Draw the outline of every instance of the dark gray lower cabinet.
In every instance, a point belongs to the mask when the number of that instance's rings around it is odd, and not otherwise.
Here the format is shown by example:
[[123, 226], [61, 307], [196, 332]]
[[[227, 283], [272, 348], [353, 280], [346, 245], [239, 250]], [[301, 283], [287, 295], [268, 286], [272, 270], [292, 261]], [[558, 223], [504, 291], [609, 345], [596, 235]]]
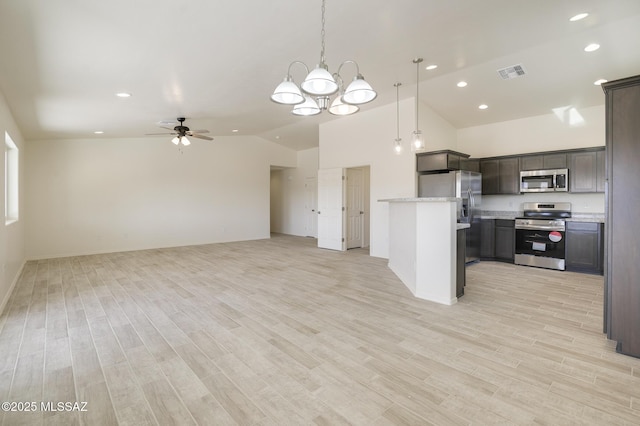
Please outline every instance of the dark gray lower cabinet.
[[495, 222], [495, 259], [514, 262], [515, 238], [515, 220], [507, 220], [497, 219]]
[[480, 256], [484, 259], [490, 259], [510, 262], [514, 262], [515, 234], [515, 220], [493, 219], [482, 219], [481, 224], [481, 251]]
[[456, 272], [456, 297], [460, 297], [464, 295], [464, 288], [466, 281], [466, 271], [465, 267], [466, 253], [466, 229], [457, 230], [457, 249]]
[[495, 256], [495, 219], [481, 219], [481, 236], [480, 257], [483, 259], [493, 259]]
[[569, 221], [566, 225], [566, 231], [565, 235], [566, 241], [566, 270], [571, 271], [583, 272], [597, 274], [603, 274], [603, 254], [604, 250], [603, 228], [603, 224], [591, 222], [575, 222]]

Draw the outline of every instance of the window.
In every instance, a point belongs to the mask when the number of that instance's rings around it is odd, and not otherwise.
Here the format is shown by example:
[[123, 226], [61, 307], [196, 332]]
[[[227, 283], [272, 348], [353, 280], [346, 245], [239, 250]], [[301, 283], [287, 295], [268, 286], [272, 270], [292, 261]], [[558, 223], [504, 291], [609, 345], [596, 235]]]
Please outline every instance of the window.
[[18, 163], [18, 149], [8, 133], [5, 132], [5, 224], [7, 225], [18, 220], [19, 211], [18, 190]]

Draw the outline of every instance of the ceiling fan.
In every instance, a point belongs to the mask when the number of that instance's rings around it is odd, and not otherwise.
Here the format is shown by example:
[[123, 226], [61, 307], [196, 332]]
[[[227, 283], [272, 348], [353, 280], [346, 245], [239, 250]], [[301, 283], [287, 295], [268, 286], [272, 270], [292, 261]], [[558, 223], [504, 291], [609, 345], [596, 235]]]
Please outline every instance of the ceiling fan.
[[171, 141], [176, 145], [183, 144], [181, 145], [187, 146], [191, 143], [187, 137], [187, 136], [206, 140], [213, 140], [213, 138], [208, 136], [202, 135], [202, 133], [209, 133], [209, 130], [190, 130], [188, 126], [184, 126], [185, 117], [178, 117], [177, 120], [179, 124], [172, 128], [163, 126], [159, 126], [172, 132], [156, 133], [145, 134], [148, 135], [172, 135], [176, 136]]

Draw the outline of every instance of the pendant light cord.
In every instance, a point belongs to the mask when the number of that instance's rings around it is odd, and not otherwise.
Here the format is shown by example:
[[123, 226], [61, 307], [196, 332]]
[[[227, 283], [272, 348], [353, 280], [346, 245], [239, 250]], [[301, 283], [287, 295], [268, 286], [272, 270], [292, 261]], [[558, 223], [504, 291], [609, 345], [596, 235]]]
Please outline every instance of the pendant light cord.
[[399, 120], [400, 116], [399, 109], [399, 86], [403, 83], [398, 82], [393, 85], [396, 87], [397, 107], [397, 136], [396, 141], [400, 142], [399, 127]]
[[419, 108], [419, 73], [420, 63], [424, 60], [421, 58], [416, 58], [412, 61], [416, 64], [416, 119], [416, 134], [419, 130], [418, 120], [419, 114], [418, 112]]

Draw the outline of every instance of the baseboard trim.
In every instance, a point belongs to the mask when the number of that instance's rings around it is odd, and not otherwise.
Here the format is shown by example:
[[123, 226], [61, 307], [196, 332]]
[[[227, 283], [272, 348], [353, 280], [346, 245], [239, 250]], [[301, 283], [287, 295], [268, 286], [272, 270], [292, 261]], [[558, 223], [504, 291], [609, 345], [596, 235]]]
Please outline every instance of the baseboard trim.
[[[25, 259], [22, 263], [9, 288], [2, 301], [0, 304], [0, 316], [3, 314], [7, 304], [20, 277], [26, 264], [27, 260]], [[0, 324], [0, 330], [3, 328], [4, 324]]]

